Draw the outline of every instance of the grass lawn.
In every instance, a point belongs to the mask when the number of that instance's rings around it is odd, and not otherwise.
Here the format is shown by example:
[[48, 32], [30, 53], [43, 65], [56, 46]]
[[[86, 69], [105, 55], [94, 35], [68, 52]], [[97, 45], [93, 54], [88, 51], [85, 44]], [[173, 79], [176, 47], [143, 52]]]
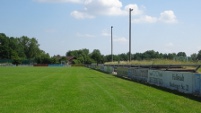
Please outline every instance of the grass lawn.
[[201, 113], [201, 102], [167, 92], [151, 87], [130, 81], [118, 78], [111, 75], [106, 74], [86, 68], [82, 67], [61, 68], [33, 67], [0, 67], [0, 113]]

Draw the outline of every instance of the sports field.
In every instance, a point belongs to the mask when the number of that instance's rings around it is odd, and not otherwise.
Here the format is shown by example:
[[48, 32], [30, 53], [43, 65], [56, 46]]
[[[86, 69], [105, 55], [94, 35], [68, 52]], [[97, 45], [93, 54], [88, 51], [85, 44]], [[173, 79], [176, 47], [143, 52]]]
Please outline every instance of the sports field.
[[119, 78], [93, 70], [87, 68], [81, 67], [62, 68], [34, 67], [0, 67], [0, 113], [201, 113], [201, 102], [194, 100], [188, 98], [183, 96], [178, 95], [141, 84]]

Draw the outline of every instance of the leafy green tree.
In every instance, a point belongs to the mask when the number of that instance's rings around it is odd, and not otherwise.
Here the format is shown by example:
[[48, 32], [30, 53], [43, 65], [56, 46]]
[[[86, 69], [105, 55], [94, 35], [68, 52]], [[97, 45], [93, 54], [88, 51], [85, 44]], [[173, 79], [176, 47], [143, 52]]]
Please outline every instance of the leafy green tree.
[[137, 60], [142, 60], [143, 58], [143, 57], [142, 53], [138, 53], [134, 54], [134, 59]]
[[88, 49], [82, 49], [78, 50], [68, 51], [66, 54], [66, 56], [71, 56], [76, 57], [76, 60], [72, 63], [86, 64], [92, 64], [90, 63], [95, 62], [90, 58], [90, 54]]
[[59, 63], [55, 57], [51, 57], [50, 60], [51, 60], [51, 64], [58, 64]]
[[200, 60], [201, 60], [201, 50], [200, 50], [197, 55], [197, 59]]
[[34, 38], [32, 38], [29, 40], [30, 42], [28, 46], [27, 58], [31, 59], [37, 57], [37, 53], [40, 51], [38, 41]]
[[13, 62], [11, 62], [17, 66], [22, 63], [22, 60], [20, 58], [17, 58], [13, 59]]
[[97, 66], [99, 63], [103, 63], [103, 57], [98, 49], [94, 49], [92, 53], [91, 52], [91, 57], [95, 62], [96, 60]]
[[178, 52], [177, 55], [179, 57], [186, 57], [187, 56], [185, 52]]
[[9, 45], [9, 39], [5, 34], [1, 33], [0, 34], [0, 59], [9, 59], [10, 57], [10, 53], [9, 55], [10, 50]]
[[32, 59], [36, 57], [37, 57], [37, 56], [40, 51], [38, 42], [35, 38], [31, 38], [31, 39], [26, 36], [23, 36], [19, 38], [19, 44], [21, 44], [22, 45], [21, 50], [22, 52], [23, 50], [25, 54], [27, 59]]
[[9, 50], [10, 55], [10, 58], [13, 59], [17, 57], [19, 57], [17, 50], [18, 48], [17, 39], [12, 37], [8, 40], [10, 40], [9, 43], [10, 52]]
[[177, 56], [176, 53], [168, 53], [167, 57], [169, 58], [167, 59], [173, 59]]
[[128, 55], [124, 53], [118, 55], [120, 60], [123, 61], [128, 61]]
[[194, 61], [196, 61], [198, 57], [199, 56], [195, 53], [193, 53], [190, 58]]
[[111, 62], [112, 56], [111, 55], [107, 55], [105, 56], [104, 57], [104, 61], [107, 62]]
[[45, 53], [45, 52], [41, 50], [40, 53], [40, 55], [35, 58], [35, 61], [39, 64], [51, 64], [51, 59], [48, 53]]
[[81, 64], [80, 60], [74, 59], [72, 63], [73, 64]]

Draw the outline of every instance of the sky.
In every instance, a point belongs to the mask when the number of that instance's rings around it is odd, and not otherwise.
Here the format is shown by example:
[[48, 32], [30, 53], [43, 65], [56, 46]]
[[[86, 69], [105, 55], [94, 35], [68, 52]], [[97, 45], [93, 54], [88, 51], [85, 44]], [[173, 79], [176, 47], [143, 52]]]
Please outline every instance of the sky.
[[113, 53], [116, 54], [127, 53], [129, 50], [129, 8], [134, 9], [131, 13], [131, 51], [133, 54], [138, 52], [142, 53], [148, 50], [153, 50], [162, 53], [172, 53], [185, 52], [188, 56], [201, 50], [201, 13], [200, 0], [1, 0], [0, 7], [0, 33], [4, 33], [10, 37], [16, 37], [27, 36], [30, 38], [36, 38], [40, 44], [40, 48], [51, 55], [64, 55], [70, 50], [89, 49], [91, 53], [95, 49], [99, 49], [102, 54], [107, 55], [111, 54], [111, 26], [113, 26], [112, 33], [113, 31]]

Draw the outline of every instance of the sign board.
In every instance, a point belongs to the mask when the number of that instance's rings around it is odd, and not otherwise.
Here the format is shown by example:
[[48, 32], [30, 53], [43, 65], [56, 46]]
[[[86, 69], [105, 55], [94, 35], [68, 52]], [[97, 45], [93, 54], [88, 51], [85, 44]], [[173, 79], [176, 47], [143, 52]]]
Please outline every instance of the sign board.
[[100, 71], [103, 71], [104, 73], [104, 66], [100, 66]]
[[166, 80], [166, 75], [164, 71], [154, 70], [149, 70], [148, 73], [148, 83], [153, 84], [158, 86], [167, 87], [165, 83], [164, 83]]
[[114, 68], [110, 66], [104, 66], [104, 72], [109, 73], [111, 74], [114, 70]]
[[128, 68], [124, 68], [121, 67], [117, 68], [117, 76], [123, 77], [127, 77], [128, 75]]
[[167, 81], [170, 83], [167, 83], [168, 88], [175, 90], [177, 90], [181, 92], [188, 93], [192, 93], [193, 91], [193, 73], [181, 72], [166, 72], [167, 74], [167, 79], [168, 77]]
[[201, 97], [201, 77], [200, 79], [201, 75], [201, 74], [194, 74], [193, 83], [193, 94], [196, 95], [200, 95]]
[[148, 72], [148, 81], [151, 85], [152, 84], [159, 86], [165, 87], [171, 89], [176, 90], [180, 92], [188, 93], [192, 93], [193, 91], [193, 73], [181, 72], [166, 71], [150, 70]]
[[128, 71], [128, 77], [132, 79], [133, 80], [143, 82], [147, 82], [148, 78], [148, 69], [138, 68], [129, 68]]

